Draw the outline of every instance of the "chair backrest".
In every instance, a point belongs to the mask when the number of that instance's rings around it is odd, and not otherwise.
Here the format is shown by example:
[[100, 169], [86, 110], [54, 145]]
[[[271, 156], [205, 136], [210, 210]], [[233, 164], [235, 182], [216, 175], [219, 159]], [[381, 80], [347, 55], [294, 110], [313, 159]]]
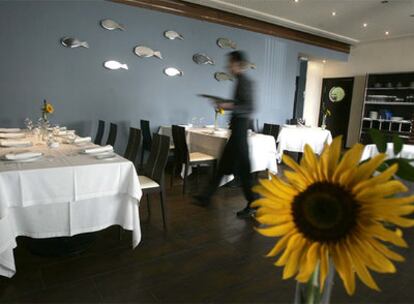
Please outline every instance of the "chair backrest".
[[261, 133], [268, 135], [274, 136], [276, 140], [279, 134], [280, 129], [280, 125], [275, 124], [271, 124], [265, 123], [263, 128], [263, 132]]
[[94, 142], [95, 144], [100, 145], [101, 145], [104, 132], [105, 126], [105, 121], [101, 120], [99, 120], [98, 125], [98, 127]]
[[138, 153], [141, 141], [141, 130], [139, 129], [130, 127], [129, 136], [127, 146], [124, 155], [125, 158], [129, 160], [135, 164], [135, 163]]
[[144, 150], [150, 151], [151, 150], [152, 140], [150, 128], [150, 122], [147, 120], [140, 120], [140, 124], [142, 133], [143, 141], [143, 146]]
[[113, 123], [110, 123], [110, 129], [108, 137], [106, 144], [109, 145], [114, 146], [115, 144], [116, 139], [117, 135], [117, 125]]
[[186, 140], [185, 128], [180, 126], [174, 125], [172, 127], [172, 134], [174, 145], [174, 158], [176, 163], [179, 164], [184, 164], [188, 162], [189, 160], [189, 152]]
[[153, 141], [149, 157], [144, 167], [144, 175], [150, 178], [155, 181], [163, 187], [164, 181], [164, 175], [166, 164], [167, 164], [170, 145], [170, 138], [164, 135], [154, 134]]

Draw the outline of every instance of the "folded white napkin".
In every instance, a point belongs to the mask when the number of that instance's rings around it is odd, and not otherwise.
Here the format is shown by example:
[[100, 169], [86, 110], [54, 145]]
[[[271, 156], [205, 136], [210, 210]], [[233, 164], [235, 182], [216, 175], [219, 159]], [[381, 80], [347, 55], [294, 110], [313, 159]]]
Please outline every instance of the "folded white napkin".
[[12, 133], [19, 132], [22, 130], [19, 128], [0, 128], [0, 133]]
[[111, 152], [113, 151], [113, 147], [111, 145], [107, 145], [107, 146], [92, 148], [88, 148], [83, 150], [84, 153], [89, 154], [94, 154], [98, 153]]
[[28, 140], [21, 140], [3, 139], [5, 140], [0, 140], [0, 146], [7, 147], [12, 147], [25, 146], [32, 145], [32, 142]]
[[23, 160], [32, 158], [39, 157], [43, 154], [39, 152], [22, 152], [20, 153], [10, 153], [5, 155], [4, 158], [8, 160]]
[[90, 142], [91, 142], [91, 137], [77, 137], [74, 141], [75, 144]]
[[23, 133], [0, 133], [0, 138], [24, 138], [25, 136], [25, 134]]

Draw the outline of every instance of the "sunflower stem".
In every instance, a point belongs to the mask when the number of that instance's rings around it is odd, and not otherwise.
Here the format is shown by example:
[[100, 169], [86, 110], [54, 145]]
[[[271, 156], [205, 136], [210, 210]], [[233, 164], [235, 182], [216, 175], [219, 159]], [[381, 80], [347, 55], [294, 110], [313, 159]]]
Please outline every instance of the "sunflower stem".
[[307, 284], [306, 293], [306, 304], [320, 304], [321, 292], [319, 284], [319, 272], [320, 264], [319, 262], [316, 266], [314, 271], [312, 275]]

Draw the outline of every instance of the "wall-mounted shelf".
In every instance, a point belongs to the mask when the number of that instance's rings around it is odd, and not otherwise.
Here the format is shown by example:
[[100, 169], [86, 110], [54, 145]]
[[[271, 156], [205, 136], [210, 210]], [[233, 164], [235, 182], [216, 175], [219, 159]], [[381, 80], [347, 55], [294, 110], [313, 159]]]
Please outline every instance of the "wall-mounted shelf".
[[403, 123], [407, 124], [411, 124], [411, 121], [405, 120], [401, 120], [397, 121], [395, 120], [379, 119], [374, 119], [366, 117], [362, 119], [365, 121], [374, 121], [383, 122], [396, 123], [400, 124]]
[[[367, 144], [372, 143], [368, 133], [368, 129], [378, 129], [389, 135], [389, 139], [396, 134], [405, 140], [413, 136], [413, 130], [411, 121], [414, 116], [414, 87], [410, 85], [414, 82], [414, 72], [403, 72], [399, 73], [379, 74], [368, 74], [366, 78], [365, 93], [361, 116], [360, 135], [360, 142]], [[377, 112], [378, 117], [402, 117], [404, 120], [398, 121], [387, 119], [369, 119], [370, 112]], [[384, 87], [376, 87], [379, 84]], [[401, 84], [405, 86], [396, 86]]]
[[392, 102], [370, 101], [366, 101], [365, 104], [378, 105], [390, 105], [407, 106], [413, 106], [414, 104], [414, 102]]
[[383, 88], [379, 87], [381, 88], [369, 87], [371, 88], [366, 88], [366, 90], [414, 90], [414, 87], [403, 87], [387, 88], [388, 87]]

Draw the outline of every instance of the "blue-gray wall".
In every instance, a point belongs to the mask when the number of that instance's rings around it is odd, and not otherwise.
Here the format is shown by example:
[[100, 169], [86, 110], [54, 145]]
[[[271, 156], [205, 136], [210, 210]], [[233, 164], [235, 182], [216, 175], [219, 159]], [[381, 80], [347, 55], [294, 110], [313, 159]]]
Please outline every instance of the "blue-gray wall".
[[[166, 124], [190, 122], [193, 117], [204, 117], [207, 122], [213, 122], [214, 113], [208, 103], [195, 95], [205, 93], [229, 97], [232, 91], [232, 82], [217, 82], [213, 77], [214, 72], [225, 69], [225, 54], [229, 51], [217, 48], [216, 41], [217, 37], [229, 37], [238, 43], [239, 48], [247, 51], [252, 62], [256, 63], [258, 69], [248, 72], [257, 84], [257, 117], [260, 123], [267, 122], [282, 123], [292, 116], [298, 55], [302, 54], [336, 60], [345, 60], [347, 56], [341, 53], [308, 45], [233, 28], [186, 18], [104, 1], [2, 1], [0, 5], [0, 126], [21, 126], [25, 117], [38, 118], [41, 101], [45, 98], [54, 104], [56, 112], [51, 121], [77, 129], [82, 135], [95, 134], [97, 119], [120, 123], [120, 137], [117, 144], [118, 151], [123, 151], [128, 127], [139, 125], [139, 119], [149, 119], [153, 127]], [[162, 52], [164, 60], [139, 58], [131, 52], [136, 45], [146, 45]], [[90, 48], [66, 49], [59, 44], [62, 36], [73, 36], [89, 42]], [[127, 31], [108, 31], [101, 28], [98, 22], [104, 18], [111, 18], [127, 26]], [[216, 66], [195, 65], [192, 60], [192, 55], [198, 52], [205, 52], [216, 60]], [[103, 61], [114, 59], [128, 64], [129, 70], [110, 71], [103, 68]], [[172, 29], [184, 34], [185, 41], [170, 41], [161, 36], [166, 29]], [[184, 73], [183, 77], [168, 78], [161, 71], [168, 66], [178, 66]]]

